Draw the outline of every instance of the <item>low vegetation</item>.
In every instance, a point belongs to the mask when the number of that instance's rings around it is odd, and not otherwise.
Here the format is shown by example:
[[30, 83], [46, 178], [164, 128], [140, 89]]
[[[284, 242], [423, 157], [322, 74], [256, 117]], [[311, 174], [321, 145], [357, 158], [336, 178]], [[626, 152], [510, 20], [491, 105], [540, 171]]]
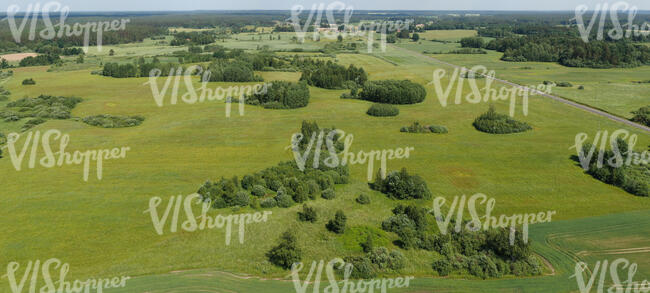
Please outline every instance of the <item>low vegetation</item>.
[[507, 115], [497, 113], [493, 106], [490, 106], [489, 111], [481, 115], [475, 120], [473, 124], [476, 129], [483, 132], [495, 134], [506, 134], [524, 132], [532, 129], [532, 127], [526, 123], [518, 121], [513, 119]]
[[33, 98], [26, 97], [15, 101], [9, 102], [6, 106], [6, 110], [0, 112], [0, 118], [2, 118], [6, 121], [16, 121], [26, 117], [32, 117], [56, 119], [69, 119], [71, 116], [70, 112], [76, 105], [82, 101], [82, 98], [72, 97], [41, 95], [39, 97]]
[[401, 171], [393, 171], [388, 173], [384, 179], [381, 175], [382, 171], [380, 169], [378, 172], [374, 183], [369, 184], [371, 188], [387, 195], [391, 198], [400, 200], [419, 199], [431, 199], [432, 194], [424, 180], [420, 176], [408, 174], [408, 173], [404, 167]]
[[105, 128], [117, 128], [132, 127], [140, 125], [144, 121], [144, 117], [140, 116], [129, 116], [131, 117], [123, 116], [115, 116], [107, 114], [100, 114], [102, 115], [97, 115], [86, 117], [82, 119], [83, 122], [89, 125]]
[[441, 134], [448, 133], [448, 129], [444, 126], [432, 125], [423, 125], [416, 121], [412, 125], [408, 126], [401, 127], [400, 132], [415, 133], [436, 133]]
[[392, 105], [386, 104], [374, 104], [367, 110], [367, 114], [371, 116], [382, 117], [396, 116], [399, 115], [399, 109], [396, 107]]

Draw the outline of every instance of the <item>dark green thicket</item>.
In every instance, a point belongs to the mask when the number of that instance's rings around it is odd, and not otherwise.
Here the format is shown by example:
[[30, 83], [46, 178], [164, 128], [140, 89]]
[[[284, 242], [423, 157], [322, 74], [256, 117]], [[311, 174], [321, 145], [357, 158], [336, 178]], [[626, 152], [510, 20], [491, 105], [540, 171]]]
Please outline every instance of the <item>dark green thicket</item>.
[[599, 148], [589, 143], [583, 145], [581, 151], [585, 160], [589, 153], [594, 152], [591, 161], [583, 163], [588, 166], [586, 173], [601, 181], [621, 188], [634, 195], [647, 197], [650, 196], [650, 163], [646, 162], [642, 162], [639, 164], [632, 164], [628, 165], [624, 163], [617, 167], [608, 162], [615, 164], [619, 159], [622, 163], [629, 156], [636, 155], [640, 157], [642, 155], [628, 148], [628, 144], [623, 140], [618, 137], [617, 142], [618, 154], [609, 149], [604, 151], [603, 156], [602, 165], [598, 167]]
[[117, 128], [132, 127], [140, 125], [144, 121], [144, 117], [140, 116], [115, 116], [107, 114], [103, 114], [99, 115], [91, 116], [83, 118], [83, 122], [90, 125], [105, 128]]
[[501, 114], [497, 114], [493, 106], [490, 106], [490, 109], [485, 113], [481, 115], [475, 120], [473, 124], [476, 129], [483, 132], [495, 134], [504, 134], [524, 132], [532, 129], [532, 127], [526, 123], [518, 121], [513, 119], [507, 115]]
[[393, 214], [381, 224], [385, 231], [396, 233], [399, 238], [397, 244], [404, 249], [420, 249], [438, 252], [442, 257], [433, 261], [432, 267], [439, 275], [444, 276], [452, 272], [465, 272], [481, 278], [495, 278], [510, 274], [521, 276], [538, 275], [542, 273], [542, 265], [532, 255], [529, 243], [524, 243], [519, 230], [514, 239], [514, 243], [510, 246], [509, 229], [498, 228], [485, 231], [471, 231], [466, 229], [468, 223], [463, 222], [459, 231], [455, 231], [455, 222], [452, 218], [445, 235], [436, 229], [435, 218], [426, 209], [414, 206], [406, 206], [400, 205], [393, 209]]
[[404, 167], [401, 171], [395, 171], [389, 172], [385, 178], [381, 178], [381, 170], [377, 171], [376, 182], [369, 184], [371, 188], [387, 195], [392, 198], [401, 200], [414, 199], [431, 199], [432, 194], [424, 180], [419, 175], [410, 175]]
[[22, 85], [34, 85], [37, 83], [31, 78], [27, 79], [26, 79], [22, 81]]
[[645, 106], [636, 111], [633, 111], [632, 114], [634, 114], [633, 118], [630, 120], [647, 126], [650, 126], [650, 106]]
[[6, 121], [16, 121], [26, 117], [46, 118], [57, 119], [67, 119], [71, 117], [70, 111], [79, 103], [83, 100], [81, 98], [73, 97], [52, 96], [42, 95], [36, 98], [22, 98], [18, 100], [10, 102], [6, 105], [6, 109], [0, 112], [0, 118], [2, 118]]
[[310, 96], [309, 88], [305, 82], [296, 83], [283, 81], [274, 81], [271, 85], [266, 88], [266, 91], [258, 94], [253, 94], [245, 97], [245, 103], [253, 105], [261, 105], [266, 108], [281, 109], [288, 109], [299, 108], [307, 106], [309, 102]]
[[[301, 203], [321, 197], [330, 197], [334, 196], [333, 188], [335, 184], [348, 184], [349, 170], [347, 166], [328, 167], [324, 162], [328, 155], [325, 142], [323, 143], [317, 169], [313, 167], [315, 149], [311, 149], [310, 156], [306, 159], [304, 171], [301, 171], [295, 161], [282, 162], [277, 165], [255, 173], [245, 175], [240, 181], [236, 176], [229, 179], [223, 177], [216, 181], [208, 181], [201, 186], [197, 192], [205, 201], [209, 200], [214, 208], [223, 208], [233, 206], [244, 206], [257, 201], [242, 200], [246, 197], [250, 198], [251, 193], [255, 198], [260, 197], [259, 203], [262, 208], [280, 207], [287, 208], [297, 203]], [[300, 154], [304, 153], [308, 141], [315, 132], [317, 138], [321, 130], [327, 135], [330, 129], [320, 129], [316, 123], [303, 122], [301, 131], [305, 138], [298, 146]], [[337, 151], [342, 150], [342, 146], [338, 145]]]
[[295, 235], [290, 231], [286, 231], [281, 235], [279, 244], [268, 251], [266, 255], [268, 259], [271, 263], [284, 269], [290, 269], [294, 263], [300, 262], [302, 255], [302, 251], [297, 245], [297, 240]]
[[379, 103], [392, 104], [413, 104], [422, 102], [426, 97], [426, 90], [422, 85], [406, 80], [381, 80], [377, 81], [369, 81], [364, 84], [358, 96], [362, 99]]
[[385, 117], [396, 116], [399, 114], [399, 109], [396, 107], [392, 105], [386, 104], [374, 104], [367, 110], [367, 114], [371, 116], [381, 117]]

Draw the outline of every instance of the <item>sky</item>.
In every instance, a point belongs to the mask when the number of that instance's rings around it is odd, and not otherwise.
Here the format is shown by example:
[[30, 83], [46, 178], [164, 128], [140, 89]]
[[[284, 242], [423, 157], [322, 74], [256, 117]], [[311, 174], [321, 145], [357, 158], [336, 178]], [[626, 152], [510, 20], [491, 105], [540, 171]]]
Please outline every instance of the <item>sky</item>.
[[[326, 7], [332, 0], [309, 1], [297, 0], [151, 0], [57, 0], [63, 5], [69, 7], [72, 12], [89, 11], [152, 11], [175, 10], [289, 10], [295, 5], [299, 4], [309, 8], [314, 4], [324, 3]], [[461, 0], [342, 0], [346, 5], [358, 10], [569, 10], [573, 10], [580, 5], [586, 5], [590, 9], [594, 9], [596, 4], [605, 3], [613, 4], [620, 1], [593, 0]], [[17, 5], [22, 12], [30, 4], [51, 2], [47, 0], [0, 0], [0, 11], [6, 11], [9, 6], [13, 4]], [[650, 10], [650, 0], [631, 0], [626, 2], [640, 10]]]

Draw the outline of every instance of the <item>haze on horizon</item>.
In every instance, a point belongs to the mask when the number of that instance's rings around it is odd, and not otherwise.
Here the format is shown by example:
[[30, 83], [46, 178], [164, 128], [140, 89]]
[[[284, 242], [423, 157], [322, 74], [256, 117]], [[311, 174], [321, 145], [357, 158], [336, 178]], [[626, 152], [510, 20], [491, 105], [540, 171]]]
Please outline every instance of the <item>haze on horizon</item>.
[[[97, 11], [184, 11], [207, 10], [289, 10], [295, 5], [303, 5], [307, 10], [314, 4], [318, 5], [322, 3], [326, 6], [335, 0], [310, 1], [288, 0], [276, 0], [272, 1], [254, 0], [225, 1], [191, 0], [178, 1], [162, 0], [143, 0], [139, 1], [127, 0], [97, 1], [77, 0], [62, 0], [57, 2], [69, 7], [72, 12]], [[341, 2], [358, 10], [456, 10], [489, 11], [573, 11], [578, 5], [587, 5], [590, 10], [595, 9], [597, 4], [607, 3], [611, 5], [621, 1], [581, 0], [549, 0], [545, 1], [521, 0], [496, 0], [488, 1], [480, 0], [432, 1], [410, 0], [391, 1], [383, 0], [346, 0]], [[10, 5], [18, 5], [20, 11], [24, 11], [29, 5], [38, 3], [42, 5], [52, 1], [14, 0], [8, 0], [5, 8], [0, 5], [0, 11], [6, 11]], [[635, 6], [640, 10], [650, 10], [650, 1], [632, 0], [634, 1], [626, 1], [630, 6]]]

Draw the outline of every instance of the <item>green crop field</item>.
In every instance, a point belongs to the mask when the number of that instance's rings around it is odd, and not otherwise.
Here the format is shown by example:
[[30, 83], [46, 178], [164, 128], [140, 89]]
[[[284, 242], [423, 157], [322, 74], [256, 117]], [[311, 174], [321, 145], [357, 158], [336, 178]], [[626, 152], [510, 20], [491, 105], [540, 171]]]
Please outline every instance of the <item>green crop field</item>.
[[[624, 257], [638, 264], [636, 280], [650, 279], [650, 217], [648, 197], [635, 196], [620, 188], [594, 179], [573, 160], [575, 135], [586, 132], [591, 140], [598, 131], [623, 129], [638, 135], [637, 148], [650, 145], [650, 133], [540, 96], [530, 96], [527, 116], [522, 114], [522, 102], [517, 100], [514, 118], [532, 125], [532, 131], [517, 134], [495, 135], [477, 131], [471, 123], [493, 104], [499, 113], [508, 113], [509, 101], [453, 104], [457, 88], [453, 85], [448, 106], [441, 105], [432, 81], [434, 70], [442, 68], [451, 73], [454, 69], [415, 53], [457, 50], [460, 38], [477, 35], [475, 30], [437, 30], [422, 32], [420, 42], [404, 40], [368, 54], [364, 45], [354, 52], [325, 54], [317, 52], [337, 39], [312, 40], [309, 32], [304, 43], [291, 40], [295, 33], [270, 33], [271, 27], [264, 26], [255, 33], [239, 33], [213, 43], [231, 49], [282, 51], [278, 56], [310, 56], [344, 65], [362, 67], [370, 80], [407, 79], [424, 86], [427, 93], [423, 103], [397, 106], [400, 112], [396, 117], [375, 117], [365, 114], [372, 102], [339, 97], [350, 90], [309, 87], [310, 99], [306, 108], [277, 110], [245, 104], [242, 114], [233, 102], [229, 118], [224, 100], [171, 104], [169, 94], [161, 107], [156, 104], [148, 78], [115, 78], [92, 74], [108, 62], [131, 63], [142, 57], [164, 56], [162, 62], [175, 62], [170, 53], [187, 50], [187, 46], [169, 46], [172, 36], [157, 40], [90, 48], [84, 64], [76, 64], [73, 57], [65, 57], [63, 66], [14, 67], [12, 76], [0, 82], [11, 94], [8, 101], [0, 101], [0, 111], [11, 101], [41, 95], [72, 96], [84, 99], [73, 109], [71, 120], [49, 120], [23, 133], [16, 145], [21, 152], [27, 133], [55, 129], [69, 135], [68, 152], [129, 147], [126, 158], [104, 161], [102, 180], [97, 180], [95, 164], [91, 163], [89, 180], [84, 182], [82, 165], [28, 168], [29, 150], [19, 171], [14, 168], [8, 147], [3, 149], [0, 165], [1, 200], [0, 215], [0, 264], [56, 257], [71, 265], [67, 280], [131, 275], [126, 288], [105, 290], [109, 292], [291, 292], [295, 289], [288, 271], [273, 265], [265, 255], [285, 230], [295, 231], [304, 263], [362, 254], [360, 243], [366, 234], [375, 233], [381, 246], [399, 250], [397, 234], [382, 230], [382, 224], [397, 204], [411, 204], [430, 209], [434, 200], [396, 200], [368, 187], [367, 174], [376, 174], [379, 165], [350, 165], [350, 184], [336, 185], [336, 199], [308, 201], [320, 214], [315, 224], [296, 221], [301, 204], [286, 208], [270, 208], [269, 221], [245, 225], [245, 242], [239, 243], [236, 228], [227, 246], [225, 229], [157, 233], [147, 211], [151, 197], [161, 197], [164, 207], [171, 196], [193, 194], [205, 181], [248, 174], [294, 159], [289, 145], [304, 120], [315, 121], [322, 127], [334, 127], [354, 135], [353, 152], [413, 147], [410, 158], [387, 161], [389, 171], [404, 168], [422, 177], [435, 197], [451, 198], [482, 193], [497, 200], [493, 214], [519, 214], [556, 211], [551, 223], [530, 225], [532, 251], [546, 262], [543, 276], [484, 280], [459, 272], [442, 278], [430, 266], [440, 253], [418, 249], [402, 250], [408, 262], [397, 274], [380, 274], [380, 277], [416, 276], [410, 287], [393, 292], [579, 292], [573, 272], [576, 261], [584, 261], [592, 267], [596, 261]], [[554, 63], [500, 61], [501, 53], [490, 51], [485, 55], [427, 54], [449, 63], [470, 67], [480, 64], [496, 72], [497, 77], [526, 85], [536, 85], [545, 81], [572, 82], [573, 88], [553, 87], [553, 93], [630, 119], [630, 112], [649, 104], [650, 85], [632, 82], [649, 79], [650, 67], [611, 69], [568, 68]], [[102, 114], [145, 117], [143, 124], [128, 128], [101, 128], [82, 123], [81, 118]], [[400, 132], [400, 128], [416, 122], [447, 126], [448, 134], [414, 134]], [[347, 214], [348, 227], [342, 236], [328, 232], [324, 225], [341, 209]], [[276, 71], [255, 71], [267, 82], [300, 80], [301, 72]], [[0, 121], [0, 133], [20, 132], [29, 118], [16, 121]], [[252, 207], [210, 209], [211, 216], [255, 212]], [[208, 88], [248, 85], [254, 83], [208, 82]], [[370, 195], [372, 203], [363, 206], [354, 201], [361, 192]], [[9, 279], [0, 276], [0, 292], [9, 292]], [[169, 31], [202, 32], [207, 30], [175, 27]], [[178, 97], [188, 92], [186, 83], [180, 83]], [[191, 85], [200, 88], [199, 77], [191, 77]], [[28, 86], [21, 83], [31, 77], [37, 84]], [[161, 89], [167, 77], [163, 75], [156, 82]], [[449, 74], [441, 81], [444, 88], [450, 83]], [[461, 90], [465, 94], [471, 90], [467, 82]], [[299, 48], [306, 52], [288, 52]]]

